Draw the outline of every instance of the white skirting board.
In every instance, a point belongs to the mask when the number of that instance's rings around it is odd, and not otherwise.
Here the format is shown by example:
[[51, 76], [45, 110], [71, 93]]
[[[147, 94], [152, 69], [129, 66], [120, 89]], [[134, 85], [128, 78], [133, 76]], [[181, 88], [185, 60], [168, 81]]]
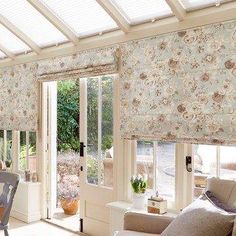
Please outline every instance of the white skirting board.
[[18, 187], [13, 203], [11, 214], [11, 216], [15, 218], [25, 222], [28, 223], [40, 220], [41, 218], [40, 194], [41, 188], [41, 183], [23, 182], [23, 181], [19, 183]]

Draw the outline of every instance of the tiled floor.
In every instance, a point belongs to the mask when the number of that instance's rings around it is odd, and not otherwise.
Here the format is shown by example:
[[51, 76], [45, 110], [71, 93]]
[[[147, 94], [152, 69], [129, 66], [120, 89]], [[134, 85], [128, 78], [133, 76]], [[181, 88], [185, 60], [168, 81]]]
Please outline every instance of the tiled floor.
[[80, 221], [79, 214], [75, 215], [68, 215], [64, 214], [63, 210], [59, 208], [58, 208], [54, 214], [52, 219], [51, 220], [47, 220], [50, 222], [66, 229], [68, 229], [75, 232], [79, 232], [80, 228]]
[[[78, 234], [74, 234], [65, 230], [59, 228], [48, 223], [41, 221], [29, 224], [22, 222], [13, 218], [11, 218], [9, 223], [10, 223], [9, 231], [9, 235], [12, 236], [78, 236]], [[3, 231], [0, 231], [0, 236], [4, 236], [4, 235]]]

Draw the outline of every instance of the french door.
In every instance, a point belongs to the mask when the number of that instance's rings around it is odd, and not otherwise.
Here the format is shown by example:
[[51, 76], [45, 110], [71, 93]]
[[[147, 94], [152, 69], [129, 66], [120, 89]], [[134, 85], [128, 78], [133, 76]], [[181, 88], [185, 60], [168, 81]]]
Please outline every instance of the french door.
[[57, 137], [57, 82], [40, 82], [40, 95], [41, 99], [40, 108], [40, 120], [38, 142], [38, 150], [40, 159], [39, 163], [40, 175], [41, 183], [42, 181], [41, 210], [42, 218], [51, 218], [55, 212], [56, 206], [56, 198], [57, 194], [55, 181], [57, 177], [56, 169], [57, 149], [56, 137]]
[[106, 204], [113, 201], [114, 193], [113, 185], [114, 181], [113, 169], [115, 164], [114, 162], [113, 121], [114, 117], [113, 116], [114, 98], [113, 94], [115, 77], [111, 76], [103, 76], [105, 77], [87, 78], [81, 78], [80, 83], [80, 138], [81, 146], [80, 150], [82, 164], [80, 178], [80, 214], [84, 232], [90, 235], [103, 236], [109, 235], [109, 212]]

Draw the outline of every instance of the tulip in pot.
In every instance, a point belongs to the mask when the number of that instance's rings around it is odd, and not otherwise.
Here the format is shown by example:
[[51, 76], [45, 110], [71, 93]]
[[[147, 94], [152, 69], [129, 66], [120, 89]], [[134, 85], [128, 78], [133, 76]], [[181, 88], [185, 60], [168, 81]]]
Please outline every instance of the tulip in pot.
[[131, 184], [133, 191], [133, 208], [138, 209], [144, 209], [145, 205], [145, 194], [147, 186], [147, 178], [140, 175], [136, 176], [133, 176], [131, 179]]

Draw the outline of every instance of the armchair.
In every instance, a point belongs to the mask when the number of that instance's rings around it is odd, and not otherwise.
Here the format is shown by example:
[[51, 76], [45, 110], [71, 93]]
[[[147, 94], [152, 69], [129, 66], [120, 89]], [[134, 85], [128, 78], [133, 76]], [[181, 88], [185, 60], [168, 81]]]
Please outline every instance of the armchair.
[[[127, 212], [124, 217], [124, 227], [123, 231], [120, 231], [115, 234], [115, 236], [149, 236], [160, 235], [171, 222], [174, 218], [168, 216], [162, 215], [156, 215], [144, 213]], [[210, 191], [222, 202], [235, 209], [236, 205], [236, 181], [224, 180], [216, 178], [208, 178], [207, 183], [206, 190]], [[232, 235], [236, 236], [236, 223], [234, 229]]]

